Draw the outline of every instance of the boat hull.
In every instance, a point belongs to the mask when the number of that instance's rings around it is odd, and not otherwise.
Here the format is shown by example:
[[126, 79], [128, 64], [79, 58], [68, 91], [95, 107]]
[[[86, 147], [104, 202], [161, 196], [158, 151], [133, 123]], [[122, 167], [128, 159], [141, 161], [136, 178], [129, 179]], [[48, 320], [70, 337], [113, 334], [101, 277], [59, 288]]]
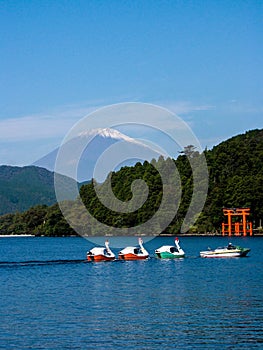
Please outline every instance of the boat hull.
[[156, 257], [162, 259], [173, 259], [184, 258], [185, 256], [185, 254], [179, 254], [181, 253], [175, 254], [168, 252], [155, 252]]
[[107, 261], [111, 261], [115, 260], [115, 257], [111, 257], [102, 255], [87, 255], [87, 260], [90, 262], [98, 262]]
[[130, 253], [126, 254], [119, 254], [118, 258], [121, 260], [145, 260], [149, 258], [149, 255], [138, 255]]

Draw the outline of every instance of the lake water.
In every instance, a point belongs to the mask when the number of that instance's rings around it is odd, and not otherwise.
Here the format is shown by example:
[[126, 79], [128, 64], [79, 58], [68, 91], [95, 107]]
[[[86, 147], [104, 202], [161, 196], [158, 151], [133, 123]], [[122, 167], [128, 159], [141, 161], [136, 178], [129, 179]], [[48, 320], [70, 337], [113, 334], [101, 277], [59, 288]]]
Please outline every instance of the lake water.
[[225, 237], [180, 237], [180, 243], [187, 256], [184, 260], [158, 260], [153, 257], [154, 250], [164, 244], [173, 244], [173, 238], [167, 237], [148, 241], [145, 245], [151, 254], [151, 259], [145, 261], [90, 263], [85, 262], [86, 253], [94, 244], [82, 238], [0, 238], [0, 349], [188, 349], [263, 349], [263, 237], [233, 237], [230, 242], [252, 248], [247, 258], [217, 259], [203, 259], [199, 257], [199, 251], [227, 244], [229, 239]]

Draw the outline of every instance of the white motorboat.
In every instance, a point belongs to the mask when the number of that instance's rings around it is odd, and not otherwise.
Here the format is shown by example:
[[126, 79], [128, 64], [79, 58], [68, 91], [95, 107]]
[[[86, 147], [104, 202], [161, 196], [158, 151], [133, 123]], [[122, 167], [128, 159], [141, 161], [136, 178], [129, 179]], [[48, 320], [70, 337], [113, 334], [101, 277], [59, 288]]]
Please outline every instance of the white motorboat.
[[239, 246], [236, 246], [231, 243], [229, 243], [228, 246], [224, 247], [219, 247], [215, 249], [214, 250], [210, 249], [206, 251], [202, 251], [200, 252], [200, 256], [204, 258], [221, 258], [240, 257], [245, 257], [248, 253], [251, 250], [248, 248], [243, 248]]

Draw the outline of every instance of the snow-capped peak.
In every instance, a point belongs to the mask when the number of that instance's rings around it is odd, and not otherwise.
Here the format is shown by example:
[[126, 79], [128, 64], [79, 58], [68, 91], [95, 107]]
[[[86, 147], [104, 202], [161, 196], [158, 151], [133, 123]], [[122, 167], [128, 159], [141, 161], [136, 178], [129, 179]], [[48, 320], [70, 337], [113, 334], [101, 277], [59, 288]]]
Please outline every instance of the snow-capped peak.
[[110, 138], [118, 140], [122, 140], [130, 142], [136, 143], [138, 142], [134, 139], [114, 129], [108, 128], [98, 128], [96, 129], [91, 129], [80, 133], [79, 136], [83, 137], [88, 136], [100, 136], [104, 138]]

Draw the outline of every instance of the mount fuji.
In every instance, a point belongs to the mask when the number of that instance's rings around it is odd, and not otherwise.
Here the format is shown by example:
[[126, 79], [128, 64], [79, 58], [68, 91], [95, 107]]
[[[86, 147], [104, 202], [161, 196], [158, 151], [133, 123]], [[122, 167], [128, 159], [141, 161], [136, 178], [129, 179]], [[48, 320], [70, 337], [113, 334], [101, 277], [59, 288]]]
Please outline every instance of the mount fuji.
[[[93, 129], [79, 133], [78, 135], [38, 160], [32, 164], [52, 171], [56, 171], [56, 164], [57, 156], [62, 153], [64, 154], [63, 169], [59, 173], [73, 178], [79, 182], [87, 181], [93, 178], [100, 182], [104, 181], [110, 171], [115, 171], [119, 169], [123, 166], [132, 166], [138, 161], [142, 162], [145, 160], [150, 161], [154, 158], [158, 158], [161, 154], [159, 151], [142, 142], [132, 138], [114, 129], [108, 128], [102, 128], [98, 129]], [[72, 167], [78, 171], [72, 171]]]

